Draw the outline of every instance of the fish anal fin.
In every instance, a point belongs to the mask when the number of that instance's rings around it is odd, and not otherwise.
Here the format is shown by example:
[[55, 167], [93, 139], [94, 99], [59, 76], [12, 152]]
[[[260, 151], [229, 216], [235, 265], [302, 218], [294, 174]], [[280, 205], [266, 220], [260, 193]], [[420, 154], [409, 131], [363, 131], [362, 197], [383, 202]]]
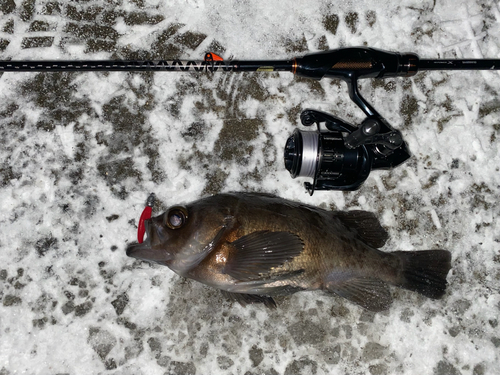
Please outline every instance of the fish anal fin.
[[386, 310], [392, 302], [392, 299], [388, 285], [384, 282], [378, 279], [362, 277], [353, 277], [327, 282], [326, 289], [331, 292], [335, 293], [359, 305], [368, 310], [375, 312]]
[[222, 294], [227, 298], [233, 301], [237, 302], [244, 307], [249, 304], [260, 303], [264, 304], [267, 307], [273, 309], [277, 307], [276, 303], [272, 297], [263, 295], [251, 294], [235, 293], [229, 292], [222, 290]]
[[230, 244], [232, 248], [223, 272], [238, 280], [252, 280], [259, 279], [266, 276], [270, 271], [282, 265], [300, 254], [303, 250], [304, 244], [300, 237], [289, 232], [281, 231], [277, 232], [263, 231], [257, 231], [244, 236], [235, 241]]
[[348, 228], [355, 231], [359, 238], [368, 245], [374, 248], [378, 248], [383, 247], [389, 237], [387, 232], [381, 225], [374, 213], [361, 210], [355, 210], [351, 211], [334, 211], [333, 214], [337, 218]]

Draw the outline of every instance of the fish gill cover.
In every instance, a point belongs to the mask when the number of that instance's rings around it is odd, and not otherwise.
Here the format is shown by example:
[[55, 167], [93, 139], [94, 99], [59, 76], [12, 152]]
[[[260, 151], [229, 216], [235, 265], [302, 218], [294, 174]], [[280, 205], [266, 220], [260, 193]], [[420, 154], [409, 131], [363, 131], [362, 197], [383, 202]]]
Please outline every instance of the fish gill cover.
[[[500, 339], [498, 332], [500, 262], [499, 207], [500, 186], [498, 136], [500, 125], [498, 119], [500, 78], [497, 72], [419, 72], [414, 78], [361, 81], [361, 92], [404, 135], [414, 156], [397, 170], [373, 172], [357, 192], [317, 192], [312, 198], [304, 192], [301, 180], [292, 180], [283, 165], [283, 145], [298, 124], [300, 111], [308, 107], [329, 112], [357, 124], [364, 116], [348, 98], [344, 82], [303, 80], [288, 73], [188, 74], [160, 73], [3, 73], [0, 78], [0, 302], [0, 373], [229, 374], [291, 374], [384, 373], [490, 374], [498, 367]], [[336, 2], [310, 1], [306, 3], [207, 1], [108, 0], [92, 1], [7, 0], [0, 3], [0, 59], [200, 59], [209, 50], [229, 59], [286, 59], [313, 51], [364, 45], [386, 50], [417, 53], [423, 58], [498, 58], [500, 54], [500, 9], [496, 3], [477, 1], [402, 1], [393, 6], [370, 0]], [[170, 206], [226, 191], [260, 191], [334, 210], [362, 209], [375, 212], [391, 236], [383, 251], [447, 248], [453, 256], [446, 295], [438, 301], [393, 288], [394, 303], [389, 311], [375, 314], [319, 291], [278, 298], [278, 309], [268, 310], [259, 305], [242, 307], [212, 289], [180, 277], [159, 266], [152, 266], [126, 257], [124, 249], [133, 240], [146, 197], [153, 190], [158, 198], [155, 215]]]

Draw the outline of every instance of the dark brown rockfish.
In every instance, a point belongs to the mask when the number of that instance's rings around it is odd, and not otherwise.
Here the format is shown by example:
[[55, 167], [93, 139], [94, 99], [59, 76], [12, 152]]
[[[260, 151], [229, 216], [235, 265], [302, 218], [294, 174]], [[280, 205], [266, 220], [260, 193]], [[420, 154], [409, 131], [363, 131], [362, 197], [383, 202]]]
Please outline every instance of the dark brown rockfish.
[[275, 305], [272, 296], [292, 294], [298, 291], [319, 289], [337, 294], [371, 311], [380, 311], [388, 308], [392, 300], [388, 284], [412, 290], [431, 298], [439, 298], [445, 293], [447, 273], [450, 269], [451, 253], [445, 250], [407, 251], [383, 252], [377, 249], [384, 245], [388, 236], [373, 213], [362, 211], [330, 211], [264, 194], [243, 193], [217, 195], [195, 201], [185, 206], [174, 206], [163, 214], [146, 221], [147, 240], [140, 244], [130, 244], [126, 251], [128, 256], [165, 265], [181, 276], [190, 278], [222, 290], [234, 299], [243, 303], [262, 302], [269, 306]]

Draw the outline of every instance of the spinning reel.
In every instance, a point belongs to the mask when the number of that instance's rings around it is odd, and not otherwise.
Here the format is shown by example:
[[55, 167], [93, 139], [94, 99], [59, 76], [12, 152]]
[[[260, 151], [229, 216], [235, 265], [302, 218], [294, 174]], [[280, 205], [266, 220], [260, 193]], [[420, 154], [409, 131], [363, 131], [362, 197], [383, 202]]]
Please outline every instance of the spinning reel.
[[[305, 187], [311, 196], [315, 190], [357, 190], [368, 177], [372, 169], [389, 169], [399, 165], [408, 159], [411, 155], [399, 131], [391, 129], [382, 118], [369, 117], [363, 121], [360, 127], [356, 127], [326, 113], [309, 109], [301, 112], [301, 121], [303, 125], [308, 126], [317, 125], [317, 131], [304, 131], [296, 129], [286, 142], [284, 153], [285, 168], [290, 172], [292, 178], [301, 177], [313, 178], [313, 183], [305, 182]], [[323, 131], [320, 126], [323, 122], [328, 131]]]
[[[329, 114], [310, 109], [303, 111], [300, 116], [302, 124], [306, 126], [317, 125], [317, 131], [303, 131], [296, 129], [286, 142], [284, 153], [285, 168], [290, 172], [292, 178], [301, 177], [313, 178], [313, 182], [303, 183], [311, 196], [315, 190], [357, 190], [368, 177], [372, 169], [389, 169], [399, 165], [408, 159], [411, 155], [400, 131], [393, 129], [387, 122], [359, 93], [357, 85], [358, 78], [380, 78], [394, 76], [411, 76], [417, 71], [416, 64], [418, 57], [412, 54], [396, 54], [371, 49], [354, 48], [343, 51], [343, 58], [328, 69], [329, 64], [337, 53], [314, 54], [315, 61], [306, 61], [307, 69], [304, 73], [299, 70], [297, 74], [317, 79], [324, 77], [333, 77], [342, 79], [347, 83], [351, 100], [361, 108], [367, 117], [358, 127], [349, 124], [340, 119]], [[311, 60], [310, 54], [303, 58]], [[323, 122], [326, 130], [320, 129]]]

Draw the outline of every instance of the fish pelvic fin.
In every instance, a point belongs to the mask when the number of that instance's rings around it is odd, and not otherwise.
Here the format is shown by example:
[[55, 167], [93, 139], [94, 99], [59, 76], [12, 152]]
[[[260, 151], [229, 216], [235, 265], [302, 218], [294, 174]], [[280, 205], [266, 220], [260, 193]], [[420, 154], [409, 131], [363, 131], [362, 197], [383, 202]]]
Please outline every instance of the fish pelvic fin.
[[383, 247], [389, 237], [387, 232], [381, 225], [374, 213], [360, 210], [354, 210], [350, 211], [332, 211], [333, 216], [337, 218], [349, 229], [353, 231], [357, 234], [358, 238], [371, 247], [378, 248]]
[[263, 295], [252, 294], [232, 293], [227, 291], [221, 290], [223, 296], [230, 299], [230, 300], [238, 302], [241, 306], [246, 307], [247, 304], [261, 303], [265, 306], [271, 309], [275, 309], [277, 306], [275, 301], [272, 297]]
[[446, 278], [448, 273], [451, 268], [451, 253], [446, 250], [426, 250], [422, 251], [398, 251], [391, 253], [401, 259], [403, 269], [401, 277], [399, 281], [396, 285], [409, 290], [417, 292], [427, 297], [435, 299], [442, 297], [445, 292], [447, 284]]
[[357, 276], [351, 277], [344, 277], [344, 275], [331, 275], [329, 280], [325, 285], [327, 290], [347, 299], [352, 302], [357, 304], [366, 309], [375, 312], [382, 311], [388, 309], [392, 302], [392, 299], [388, 284], [378, 279]]

